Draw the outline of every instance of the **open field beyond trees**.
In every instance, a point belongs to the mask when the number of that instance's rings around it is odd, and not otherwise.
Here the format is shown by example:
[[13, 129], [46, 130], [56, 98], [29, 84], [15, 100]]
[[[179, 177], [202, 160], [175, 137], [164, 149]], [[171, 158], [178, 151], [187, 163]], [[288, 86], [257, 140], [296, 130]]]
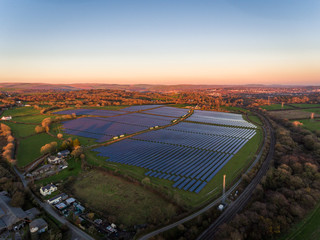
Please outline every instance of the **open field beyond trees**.
[[[307, 111], [301, 110], [288, 110], [284, 111], [269, 111], [269, 114], [276, 117], [284, 119], [303, 119], [310, 118], [311, 113]], [[315, 114], [314, 117], [320, 117], [320, 114]]]
[[261, 108], [269, 111], [274, 110], [290, 109], [294, 109], [293, 108], [292, 106], [284, 105], [283, 108], [281, 104], [270, 104], [272, 105], [267, 105], [261, 106]]
[[298, 104], [289, 104], [292, 106], [300, 108], [314, 108], [312, 107], [316, 108], [320, 108], [320, 104], [312, 104], [304, 103], [300, 103]]

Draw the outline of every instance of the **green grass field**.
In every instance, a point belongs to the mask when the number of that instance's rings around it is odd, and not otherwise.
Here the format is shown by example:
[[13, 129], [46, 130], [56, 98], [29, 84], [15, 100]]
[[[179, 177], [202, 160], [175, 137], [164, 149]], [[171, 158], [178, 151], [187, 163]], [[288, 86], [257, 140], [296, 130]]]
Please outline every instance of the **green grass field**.
[[17, 138], [21, 138], [29, 136], [33, 134], [35, 134], [35, 127], [36, 126], [32, 125], [21, 124], [19, 123], [6, 122], [4, 123], [10, 127], [12, 131], [14, 136]]
[[104, 213], [106, 216], [115, 216], [115, 223], [121, 223], [128, 227], [137, 224], [143, 224], [147, 222], [152, 223], [158, 223], [167, 221], [176, 215], [176, 208], [160, 197], [156, 194], [150, 191], [146, 191], [142, 186], [127, 181], [120, 177], [114, 176], [109, 174], [96, 171], [91, 171], [80, 174], [72, 187], [75, 197], [91, 208]]
[[33, 115], [31, 116], [22, 116], [13, 118], [13, 120], [17, 122], [28, 123], [40, 124], [41, 123], [43, 119], [47, 118], [51, 117], [49, 118], [54, 118], [54, 116], [44, 115]]
[[311, 131], [319, 130], [320, 128], [320, 121], [315, 119], [311, 120], [312, 119], [300, 119], [302, 120], [297, 120], [302, 123], [303, 123], [303, 127]]
[[315, 107], [320, 108], [320, 104], [290, 104], [290, 105], [300, 108], [306, 108]]
[[58, 139], [55, 138], [45, 133], [41, 133], [33, 136], [28, 137], [24, 139], [20, 139], [17, 151], [17, 163], [19, 167], [23, 167], [30, 163], [36, 159], [41, 156], [40, 149], [42, 146], [46, 144], [54, 141], [59, 143]]
[[320, 202], [313, 211], [304, 219], [293, 227], [289, 232], [289, 233], [282, 237], [281, 240], [313, 240], [320, 239]]
[[239, 107], [227, 106], [221, 106], [221, 110], [222, 109], [233, 112], [249, 112], [249, 110]]
[[17, 107], [15, 108], [4, 111], [5, 112], [1, 115], [4, 116], [12, 116], [14, 121], [14, 119], [15, 116], [29, 115], [36, 114], [40, 114], [40, 110], [37, 110], [32, 107]]
[[249, 120], [253, 122], [255, 124], [262, 125], [262, 123], [259, 117], [258, 116], [249, 114], [248, 116]]
[[285, 109], [283, 110], [290, 109], [294, 109], [293, 107], [286, 105], [283, 106], [283, 109], [281, 104], [272, 104], [270, 105], [260, 106], [261, 108], [266, 110], [268, 111], [272, 110], [276, 110]]
[[320, 108], [313, 108], [309, 109], [301, 109], [304, 111], [308, 112], [312, 112], [316, 114], [320, 114]]

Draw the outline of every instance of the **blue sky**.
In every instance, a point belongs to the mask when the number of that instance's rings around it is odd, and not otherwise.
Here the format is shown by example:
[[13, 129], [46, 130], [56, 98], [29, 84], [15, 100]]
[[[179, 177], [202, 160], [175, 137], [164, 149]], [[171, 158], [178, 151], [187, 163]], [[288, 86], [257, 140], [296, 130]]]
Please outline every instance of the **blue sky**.
[[233, 0], [217, 1], [166, 1], [128, 1], [114, 0], [110, 1], [68, 0], [35, 1], [27, 0], [0, 0], [0, 67], [0, 81], [57, 82], [151, 83], [177, 84], [188, 83], [232, 84], [237, 83], [274, 83], [295, 84], [320, 84], [320, 2], [308, 0], [302, 1], [290, 0], [250, 1], [246, 0], [240, 1]]

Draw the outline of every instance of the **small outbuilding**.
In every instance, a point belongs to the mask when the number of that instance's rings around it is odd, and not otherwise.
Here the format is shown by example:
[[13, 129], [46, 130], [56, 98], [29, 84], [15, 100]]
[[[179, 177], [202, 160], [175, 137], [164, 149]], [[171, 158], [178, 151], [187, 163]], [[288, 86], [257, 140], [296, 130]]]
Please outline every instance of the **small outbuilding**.
[[34, 220], [29, 224], [30, 232], [33, 233], [40, 233], [44, 232], [48, 229], [48, 225], [46, 221], [45, 220], [41, 218], [38, 218]]

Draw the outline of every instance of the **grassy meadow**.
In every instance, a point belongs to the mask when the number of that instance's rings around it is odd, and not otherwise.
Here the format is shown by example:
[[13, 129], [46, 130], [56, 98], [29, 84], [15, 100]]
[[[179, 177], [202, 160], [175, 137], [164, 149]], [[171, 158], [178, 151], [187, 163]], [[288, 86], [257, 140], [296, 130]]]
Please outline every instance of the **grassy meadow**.
[[120, 177], [114, 176], [107, 173], [95, 171], [91, 171], [80, 174], [72, 187], [74, 196], [91, 208], [103, 213], [108, 216], [112, 215], [116, 223], [121, 223], [127, 226], [129, 226], [137, 224], [166, 222], [176, 215], [176, 207], [166, 201], [151, 191], [146, 191], [142, 186], [127, 181]]

